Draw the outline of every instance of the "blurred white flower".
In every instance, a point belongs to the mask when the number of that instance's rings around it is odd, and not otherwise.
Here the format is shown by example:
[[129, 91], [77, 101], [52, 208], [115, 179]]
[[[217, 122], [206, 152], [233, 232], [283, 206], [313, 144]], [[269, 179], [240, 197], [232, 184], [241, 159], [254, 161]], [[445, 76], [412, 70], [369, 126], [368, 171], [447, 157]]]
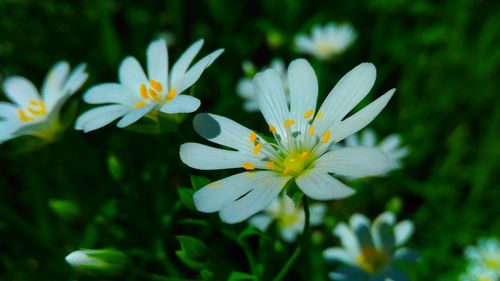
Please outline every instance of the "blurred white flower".
[[487, 268], [482, 265], [478, 264], [472, 264], [467, 267], [467, 268], [466, 272], [460, 276], [460, 281], [498, 281], [499, 279], [498, 275], [492, 270]]
[[477, 246], [468, 246], [465, 251], [465, 256], [472, 264], [484, 269], [488, 271], [494, 272], [499, 279], [500, 277], [500, 244], [498, 240], [494, 238], [487, 239], [480, 239]]
[[389, 172], [393, 170], [400, 169], [402, 166], [402, 161], [409, 153], [409, 148], [406, 146], [402, 147], [401, 136], [397, 134], [392, 134], [384, 138], [384, 139], [378, 143], [376, 133], [371, 129], [366, 129], [361, 132], [352, 135], [345, 139], [345, 145], [348, 147], [366, 146], [367, 147], [377, 147], [381, 149], [387, 156], [390, 162], [389, 168], [385, 173], [380, 175], [385, 175]]
[[373, 224], [364, 216], [360, 214], [355, 214], [351, 216], [349, 226], [344, 223], [339, 223], [333, 232], [341, 241], [343, 247], [335, 247], [326, 249], [323, 254], [327, 260], [334, 260], [344, 263], [346, 266], [329, 274], [331, 280], [365, 280], [370, 281], [390, 279], [397, 281], [407, 281], [408, 279], [405, 274], [394, 266], [394, 262], [413, 262], [418, 260], [418, 252], [401, 246], [406, 243], [413, 233], [414, 228], [412, 222], [407, 220], [395, 224], [395, 218], [393, 214], [389, 212], [385, 212], [378, 216], [375, 220]]
[[353, 27], [349, 24], [338, 24], [334, 22], [331, 22], [323, 26], [317, 25], [312, 28], [312, 32], [310, 36], [308, 36], [301, 34], [297, 35], [295, 39], [295, 44], [298, 51], [304, 53], [312, 55], [319, 59], [324, 60], [328, 59], [345, 51], [353, 42], [357, 38], [357, 34]]
[[79, 250], [71, 253], [65, 257], [66, 262], [76, 269], [90, 274], [105, 275], [115, 275], [123, 272], [127, 264], [128, 260], [126, 255], [120, 251], [112, 249], [88, 249], [86, 250]]
[[[256, 96], [254, 87], [251, 78], [243, 78], [238, 81], [236, 89], [237, 94], [245, 100], [243, 107], [246, 111], [251, 112], [257, 111], [259, 110]], [[288, 104], [290, 100], [288, 90], [288, 84], [286, 78], [286, 69], [284, 61], [280, 59], [273, 59], [269, 67], [277, 72], [280, 77], [285, 88], [285, 93]]]
[[3, 85], [3, 89], [6, 95], [13, 103], [0, 102], [0, 143], [22, 135], [31, 135], [48, 140], [52, 140], [56, 133], [61, 129], [59, 120], [60, 110], [69, 97], [77, 91], [87, 79], [88, 75], [85, 71], [85, 64], [79, 64], [73, 72], [69, 73], [70, 67], [67, 62], [62, 61], [55, 64], [49, 72], [45, 80], [41, 90], [41, 96], [31, 81], [23, 77], [19, 76], [10, 77], [6, 79]]
[[221, 219], [228, 223], [237, 223], [262, 210], [279, 195], [289, 180], [293, 180], [305, 195], [316, 200], [327, 200], [344, 198], [353, 194], [354, 190], [336, 179], [331, 174], [358, 177], [380, 174], [387, 169], [389, 161], [380, 149], [364, 147], [353, 147], [331, 150], [332, 145], [365, 127], [377, 116], [386, 105], [394, 93], [394, 88], [348, 118], [344, 118], [368, 93], [375, 82], [376, 72], [374, 65], [369, 63], [362, 63], [349, 72], [338, 82], [317, 111], [318, 82], [314, 70], [305, 59], [297, 59], [290, 63], [287, 74], [291, 102], [289, 108], [286, 101], [284, 85], [278, 73], [271, 68], [256, 75], [253, 81], [256, 91], [259, 108], [274, 138], [266, 138], [227, 118], [209, 113], [198, 114], [193, 121], [195, 131], [206, 139], [234, 150], [221, 149], [197, 143], [186, 143], [180, 146], [180, 159], [190, 167], [203, 170], [242, 168], [248, 171], [219, 180], [204, 187], [194, 193], [194, 202], [197, 209], [203, 212], [219, 212]]
[[[270, 224], [275, 220], [280, 233], [284, 241], [291, 242], [295, 241], [298, 235], [302, 233], [305, 222], [305, 214], [303, 208], [295, 205], [292, 199], [285, 194], [280, 196], [272, 201], [261, 214], [257, 214], [251, 218], [248, 223], [263, 231], [266, 231]], [[317, 203], [310, 206], [310, 225], [313, 226], [322, 224], [326, 209], [326, 205]]]
[[88, 111], [81, 115], [76, 122], [75, 129], [87, 132], [100, 128], [119, 118], [122, 118], [116, 125], [121, 128], [131, 125], [146, 115], [154, 119], [158, 111], [166, 114], [187, 113], [196, 111], [200, 105], [200, 99], [182, 93], [197, 81], [205, 69], [211, 65], [224, 50], [219, 49], [204, 57], [190, 68], [189, 66], [203, 45], [203, 40], [199, 40], [190, 46], [182, 55], [173, 66], [169, 76], [168, 69], [168, 54], [165, 39], [159, 39], [151, 43], [147, 50], [147, 77], [138, 61], [133, 57], [128, 57], [123, 60], [119, 68], [119, 83], [105, 83], [94, 86], [85, 93], [84, 100], [91, 104], [107, 104]]

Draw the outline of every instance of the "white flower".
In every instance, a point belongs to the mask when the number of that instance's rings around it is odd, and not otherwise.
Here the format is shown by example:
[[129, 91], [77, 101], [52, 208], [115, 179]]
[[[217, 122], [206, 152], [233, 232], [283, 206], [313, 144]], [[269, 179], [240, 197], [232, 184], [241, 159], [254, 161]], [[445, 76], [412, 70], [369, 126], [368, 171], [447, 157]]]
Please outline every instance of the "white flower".
[[460, 276], [460, 281], [498, 281], [499, 279], [498, 275], [492, 270], [487, 268], [482, 265], [478, 264], [472, 264], [467, 267], [467, 268], [466, 272]]
[[[236, 90], [239, 96], [246, 100], [244, 101], [243, 107], [246, 111], [251, 112], [258, 111], [258, 106], [257, 99], [252, 81], [252, 79], [248, 78], [241, 78], [237, 84]], [[270, 67], [276, 71], [280, 77], [285, 88], [285, 93], [287, 98], [287, 102], [289, 102], [288, 85], [286, 78], [286, 69], [284, 61], [280, 59], [275, 59], [271, 62]]]
[[[295, 205], [292, 199], [285, 194], [273, 200], [266, 208], [263, 213], [254, 216], [250, 218], [249, 223], [254, 226], [265, 232], [274, 219], [276, 220], [282, 239], [288, 242], [293, 242], [303, 230], [305, 222], [305, 214], [303, 208]], [[310, 225], [313, 226], [322, 224], [324, 215], [327, 207], [323, 204], [313, 204], [310, 208]]]
[[345, 264], [346, 266], [337, 271], [331, 272], [329, 275], [332, 280], [365, 280], [369, 281], [382, 280], [389, 278], [395, 281], [407, 281], [408, 279], [404, 273], [393, 266], [394, 261], [413, 262], [418, 259], [418, 254], [414, 251], [407, 248], [401, 247], [411, 237], [414, 228], [412, 222], [407, 220], [399, 223], [395, 225], [395, 218], [392, 213], [386, 212], [378, 216], [372, 225], [370, 221], [364, 216], [360, 214], [354, 214], [350, 219], [350, 226], [344, 223], [339, 223], [336, 227], [333, 232], [341, 241], [342, 247], [335, 247], [326, 249], [323, 254], [327, 260], [332, 260], [339, 261]]
[[242, 168], [248, 171], [228, 177], [205, 186], [194, 194], [194, 200], [197, 210], [204, 212], [219, 212], [221, 219], [229, 224], [242, 221], [266, 207], [283, 189], [289, 180], [294, 180], [297, 185], [308, 197], [318, 200], [328, 200], [342, 198], [352, 195], [354, 191], [330, 175], [334, 174], [348, 176], [367, 176], [379, 174], [386, 170], [388, 163], [386, 156], [377, 148], [359, 147], [330, 150], [332, 145], [363, 128], [374, 119], [385, 106], [394, 93], [394, 88], [358, 112], [344, 119], [347, 115], [368, 93], [375, 81], [376, 71], [372, 63], [362, 63], [344, 76], [333, 89], [317, 111], [318, 84], [315, 73], [309, 63], [303, 59], [297, 59], [290, 64], [287, 74], [291, 102], [289, 108], [286, 102], [283, 83], [275, 70], [269, 69], [256, 75], [253, 81], [260, 109], [274, 138], [266, 138], [225, 117], [207, 113], [199, 114], [193, 120], [195, 131], [206, 139], [234, 150], [221, 149], [196, 143], [186, 143], [180, 146], [180, 159], [190, 167], [203, 170]]
[[312, 32], [310, 36], [299, 34], [295, 39], [295, 43], [296, 47], [299, 52], [313, 55], [319, 59], [324, 60], [344, 52], [352, 43], [357, 37], [357, 33], [350, 24], [344, 24], [338, 25], [334, 22], [330, 22], [324, 26], [317, 25], [313, 27]]
[[474, 264], [479, 265], [493, 272], [500, 278], [500, 244], [498, 240], [493, 238], [487, 239], [480, 239], [477, 246], [468, 246], [465, 251], [465, 255], [468, 260]]
[[[408, 155], [409, 151], [408, 147], [401, 147], [401, 143], [402, 143], [400, 135], [396, 134], [392, 134], [388, 136], [378, 143], [376, 133], [371, 129], [366, 129], [361, 132], [350, 136], [345, 140], [345, 145], [348, 147], [364, 146], [371, 147], [378, 147], [385, 153], [388, 158], [390, 162], [387, 172], [401, 168], [402, 164], [402, 159]], [[385, 173], [382, 175], [386, 175]]]
[[79, 250], [71, 253], [65, 257], [66, 262], [76, 269], [92, 274], [109, 275], [115, 275], [124, 271], [128, 261], [127, 256], [120, 251], [113, 249], [88, 249], [84, 250]]
[[3, 85], [3, 89], [6, 95], [13, 103], [0, 102], [0, 143], [22, 135], [32, 135], [49, 140], [51, 140], [60, 129], [59, 118], [60, 110], [69, 97], [77, 91], [87, 79], [88, 75], [85, 71], [85, 64], [80, 64], [73, 72], [69, 73], [70, 69], [69, 65], [66, 61], [62, 61], [55, 64], [49, 72], [45, 80], [41, 90], [41, 96], [31, 81], [21, 76], [15, 76], [6, 79]]
[[159, 39], [151, 43], [147, 50], [147, 77], [138, 61], [133, 57], [128, 57], [123, 60], [119, 68], [119, 83], [105, 83], [94, 86], [85, 93], [84, 100], [91, 104], [108, 104], [90, 110], [80, 116], [76, 122], [75, 129], [87, 132], [100, 128], [119, 118], [122, 118], [116, 125], [121, 128], [132, 124], [147, 114], [154, 118], [158, 111], [169, 114], [194, 112], [200, 105], [200, 101], [196, 98], [182, 93], [196, 82], [206, 68], [210, 66], [223, 51], [222, 49], [217, 50], [206, 56], [188, 69], [192, 61], [203, 45], [203, 40], [199, 40], [190, 46], [182, 55], [173, 66], [169, 75], [168, 70], [168, 55], [165, 39]]

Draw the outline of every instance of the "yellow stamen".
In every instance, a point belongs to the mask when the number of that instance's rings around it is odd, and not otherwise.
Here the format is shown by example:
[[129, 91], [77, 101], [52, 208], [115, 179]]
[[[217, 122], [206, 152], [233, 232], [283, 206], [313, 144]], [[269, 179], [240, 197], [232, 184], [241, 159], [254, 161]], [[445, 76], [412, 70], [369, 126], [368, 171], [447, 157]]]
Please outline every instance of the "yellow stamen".
[[320, 112], [316, 115], [316, 119], [321, 119], [323, 117], [324, 113], [323, 112]]
[[313, 113], [313, 109], [308, 110], [304, 115], [305, 120], [306, 119], [312, 116]]
[[40, 100], [41, 101], [30, 100], [30, 104], [39, 108], [37, 109], [33, 107], [29, 107], [27, 108], [28, 112], [29, 112], [34, 115], [42, 115], [46, 114], [46, 110], [44, 102]]
[[292, 119], [288, 119], [290, 120], [286, 120], [284, 123], [284, 127], [287, 128], [288, 128], [294, 124], [296, 122]]
[[303, 160], [306, 160], [308, 158], [309, 154], [309, 152], [305, 152], [305, 151], [301, 154], [300, 158]]
[[174, 88], [173, 88], [168, 92], [167, 99], [168, 100], [169, 100], [173, 99], [176, 95], [177, 90]]
[[285, 174], [283, 175], [288, 175], [293, 171], [291, 169], [287, 167], [287, 169], [286, 167], [283, 173]]
[[253, 151], [254, 155], [257, 155], [260, 151], [262, 147], [262, 144], [261, 143], [257, 143], [254, 148]]
[[266, 165], [267, 168], [269, 169], [273, 169], [275, 167], [275, 163], [273, 162], [268, 162]]
[[30, 100], [29, 103], [32, 105], [37, 106], [38, 104], [38, 102], [34, 100]]
[[273, 125], [269, 125], [269, 129], [271, 133], [275, 134], [276, 133], [276, 129]]
[[146, 103], [141, 101], [140, 101], [136, 103], [135, 106], [136, 108], [140, 108], [146, 106]]
[[18, 109], [18, 111], [19, 119], [24, 122], [26, 122], [34, 120], [34, 117], [30, 117], [26, 115], [24, 111], [22, 109]]
[[243, 165], [243, 168], [247, 170], [253, 170], [255, 169], [255, 165], [254, 164], [249, 162], [245, 162]]
[[326, 131], [322, 138], [322, 143], [324, 143], [328, 142], [329, 138], [330, 140], [331, 133], [330, 131]]
[[314, 136], [315, 131], [314, 130], [314, 126], [310, 126], [309, 131], [310, 136]]
[[159, 100], [159, 94], [155, 91], [152, 89], [148, 89], [148, 93], [151, 98], [156, 101]]
[[253, 131], [252, 131], [249, 136], [250, 140], [252, 143], [256, 141], [256, 133]]
[[159, 81], [153, 80], [149, 80], [150, 85], [158, 92], [161, 92], [163, 88], [161, 84], [162, 83], [157, 82]]
[[143, 84], [141, 84], [140, 87], [140, 96], [145, 99], [148, 99], [147, 89], [145, 85]]

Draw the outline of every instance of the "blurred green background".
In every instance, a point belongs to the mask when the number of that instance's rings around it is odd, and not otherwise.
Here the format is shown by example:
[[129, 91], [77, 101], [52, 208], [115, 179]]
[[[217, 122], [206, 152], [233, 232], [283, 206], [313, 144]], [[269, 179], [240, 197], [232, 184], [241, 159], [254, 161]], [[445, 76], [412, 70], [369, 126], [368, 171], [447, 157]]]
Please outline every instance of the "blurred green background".
[[[377, 65], [377, 81], [365, 104], [394, 86], [398, 90], [389, 105], [371, 125], [382, 136], [399, 132], [411, 150], [403, 169], [385, 177], [354, 182], [357, 193], [346, 200], [331, 202], [327, 224], [317, 230], [315, 241], [286, 280], [327, 280], [327, 273], [333, 266], [322, 262], [321, 249], [338, 244], [330, 232], [336, 221], [347, 219], [352, 213], [359, 212], [373, 218], [396, 201], [402, 201], [397, 218], [414, 220], [416, 232], [409, 245], [419, 250], [423, 257], [421, 262], [404, 268], [413, 280], [455, 280], [464, 267], [463, 248], [481, 237], [500, 233], [499, 199], [500, 119], [500, 6], [498, 1], [475, 0], [271, 1], [55, 1], [0, 0], [0, 78], [21, 74], [40, 86], [49, 68], [58, 60], [67, 59], [73, 66], [82, 61], [87, 63], [90, 78], [72, 101], [78, 104], [79, 114], [89, 107], [80, 100], [82, 93], [93, 84], [117, 81], [118, 64], [127, 55], [133, 55], [145, 64], [145, 49], [152, 39], [169, 33], [176, 38], [169, 50], [171, 64], [196, 39], [205, 38], [204, 54], [221, 47], [226, 51], [201, 77], [192, 92], [203, 101], [200, 110], [225, 115], [249, 127], [264, 131], [264, 121], [258, 113], [242, 114], [242, 101], [235, 93], [236, 82], [244, 75], [240, 63], [250, 59], [260, 68], [277, 56], [288, 62], [302, 55], [293, 52], [293, 37], [299, 32], [308, 32], [314, 24], [334, 21], [351, 23], [360, 34], [353, 46], [333, 61], [325, 62], [307, 57], [318, 74], [321, 101], [342, 75], [361, 62], [370, 61]], [[182, 264], [175, 253], [180, 247], [176, 235], [195, 236], [209, 244], [208, 267], [217, 280], [225, 280], [232, 271], [249, 272], [243, 251], [227, 234], [243, 230], [245, 225], [228, 226], [220, 222], [217, 216], [198, 213], [179, 201], [178, 187], [191, 187], [190, 174], [216, 179], [229, 175], [231, 171], [203, 172], [190, 169], [181, 163], [178, 156], [179, 144], [189, 141], [204, 141], [194, 133], [191, 123], [193, 115], [188, 115], [177, 134], [143, 135], [109, 126], [88, 134], [69, 129], [58, 142], [29, 153], [13, 153], [21, 144], [9, 143], [0, 146], [0, 280], [73, 280], [76, 275], [63, 259], [68, 253], [79, 248], [115, 247], [126, 252], [133, 262], [127, 273], [115, 280], [147, 280], [143, 272], [196, 279], [199, 273]], [[261, 249], [257, 257], [266, 263], [266, 275], [274, 276], [295, 246], [277, 242], [262, 246], [254, 236], [247, 241], [253, 250]]]

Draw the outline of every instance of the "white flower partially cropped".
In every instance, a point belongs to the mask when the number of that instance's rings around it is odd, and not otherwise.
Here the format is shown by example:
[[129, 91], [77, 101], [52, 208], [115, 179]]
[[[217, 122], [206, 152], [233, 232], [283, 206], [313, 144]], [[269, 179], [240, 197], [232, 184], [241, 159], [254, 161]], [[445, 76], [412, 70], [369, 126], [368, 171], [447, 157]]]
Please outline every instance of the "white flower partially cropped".
[[401, 246], [407, 242], [413, 233], [414, 227], [412, 222], [407, 220], [395, 224], [395, 218], [393, 214], [389, 212], [385, 212], [378, 216], [372, 225], [370, 221], [364, 216], [360, 214], [354, 214], [350, 219], [349, 225], [343, 223], [339, 223], [332, 233], [341, 240], [342, 247], [335, 247], [326, 249], [323, 254], [326, 259], [343, 262], [346, 266], [329, 274], [331, 280], [364, 280], [371, 281], [384, 280], [387, 278], [397, 281], [405, 281], [409, 280], [405, 274], [394, 266], [394, 261], [405, 262], [413, 262], [418, 260], [418, 253], [407, 248]]
[[500, 244], [498, 240], [494, 238], [487, 239], [480, 239], [477, 246], [468, 246], [465, 251], [465, 255], [468, 260], [473, 264], [477, 265], [495, 273], [498, 279], [500, 276]]
[[94, 86], [85, 93], [84, 100], [90, 104], [107, 104], [88, 111], [80, 116], [76, 122], [75, 129], [87, 132], [100, 128], [121, 117], [117, 125], [121, 128], [131, 125], [147, 114], [154, 118], [157, 111], [169, 114], [194, 112], [200, 107], [200, 99], [182, 93], [197, 81], [205, 69], [209, 67], [223, 51], [223, 49], [217, 50], [206, 56], [189, 68], [189, 66], [203, 45], [203, 40], [199, 40], [190, 46], [181, 56], [173, 66], [169, 74], [168, 67], [168, 54], [165, 39], [159, 39], [151, 43], [147, 50], [147, 77], [138, 61], [133, 57], [128, 57], [123, 60], [119, 68], [119, 83], [105, 83]]
[[467, 267], [467, 268], [466, 272], [460, 276], [460, 281], [496, 281], [500, 280], [500, 277], [492, 270], [487, 268], [482, 265], [476, 264], [472, 264]]
[[[377, 143], [377, 137], [375, 132], [371, 129], [366, 129], [361, 132], [350, 136], [345, 140], [345, 145], [348, 147], [355, 147], [359, 146], [376, 147], [380, 148], [386, 155], [390, 162], [387, 172], [398, 169], [402, 168], [402, 161], [409, 153], [409, 149], [407, 146], [401, 147], [401, 136], [397, 134], [392, 134], [386, 137], [381, 141]], [[385, 173], [380, 175], [387, 175]]]
[[[246, 111], [251, 112], [258, 111], [259, 109], [257, 101], [256, 92], [255, 94], [253, 83], [251, 78], [241, 78], [237, 84], [236, 90], [239, 96], [246, 100], [243, 105], [243, 107]], [[286, 67], [284, 61], [280, 59], [275, 59], [270, 63], [270, 68], [274, 69], [280, 77], [285, 88], [285, 94], [287, 98], [287, 102], [289, 102], [288, 85], [286, 78]]]
[[70, 68], [68, 62], [62, 61], [54, 65], [46, 77], [41, 90], [41, 96], [31, 81], [23, 77], [19, 76], [10, 77], [6, 79], [3, 85], [3, 89], [6, 96], [14, 103], [0, 102], [0, 143], [22, 135], [32, 135], [49, 140], [53, 138], [55, 133], [59, 131], [60, 127], [59, 118], [60, 110], [69, 97], [77, 91], [87, 79], [88, 75], [85, 71], [85, 64], [80, 64], [69, 74]]
[[[276, 221], [281, 237], [288, 242], [292, 242], [296, 240], [297, 236], [303, 232], [305, 221], [305, 214], [303, 208], [295, 205], [292, 199], [285, 194], [273, 200], [266, 208], [263, 213], [254, 216], [250, 218], [249, 223], [262, 231], [266, 231], [272, 222]], [[314, 226], [322, 224], [326, 208], [325, 204], [312, 204], [310, 208], [310, 225]]]
[[295, 37], [295, 43], [296, 47], [299, 52], [312, 55], [319, 59], [323, 60], [328, 59], [345, 51], [353, 42], [357, 37], [357, 33], [351, 25], [345, 24], [338, 25], [333, 22], [331, 22], [323, 26], [317, 25], [313, 27], [311, 35], [308, 36], [301, 34]]
[[327, 200], [344, 198], [353, 194], [354, 190], [334, 178], [331, 174], [360, 177], [380, 174], [386, 170], [389, 162], [383, 152], [376, 148], [364, 147], [353, 147], [331, 150], [332, 145], [363, 128], [375, 118], [389, 101], [395, 90], [391, 90], [358, 112], [346, 118], [347, 114], [366, 96], [375, 82], [376, 72], [374, 65], [369, 63], [360, 64], [344, 76], [332, 90], [319, 109], [316, 109], [318, 90], [317, 78], [310, 64], [305, 59], [297, 59], [290, 64], [287, 74], [291, 104], [287, 105], [283, 83], [276, 70], [270, 69], [257, 74], [253, 81], [260, 110], [274, 138], [267, 138], [225, 117], [207, 113], [199, 114], [193, 120], [195, 130], [203, 137], [217, 144], [231, 149], [222, 149], [195, 143], [186, 143], [180, 146], [180, 159], [190, 167], [202, 170], [211, 170], [239, 168], [247, 171], [228, 177], [205, 186], [194, 194], [194, 200], [197, 210], [204, 212], [219, 212], [221, 219], [228, 223], [237, 223], [262, 210], [280, 193], [289, 181], [293, 180], [306, 196], [318, 200]]

